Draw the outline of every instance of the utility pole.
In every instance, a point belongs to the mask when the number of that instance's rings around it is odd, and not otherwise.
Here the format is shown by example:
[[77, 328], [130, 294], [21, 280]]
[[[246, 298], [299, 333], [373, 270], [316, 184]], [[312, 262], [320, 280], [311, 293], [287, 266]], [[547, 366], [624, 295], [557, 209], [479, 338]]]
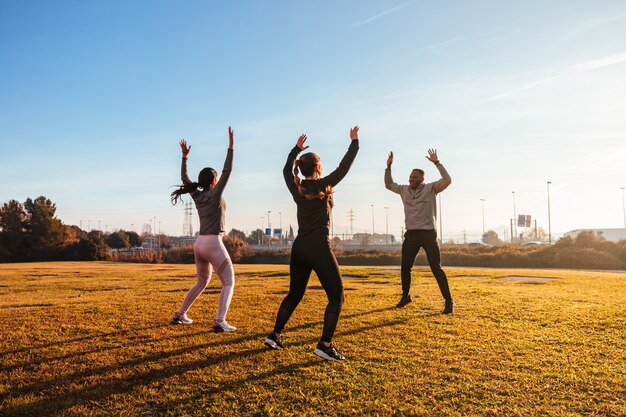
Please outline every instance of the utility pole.
[[551, 222], [551, 217], [550, 198], [550, 189], [551, 181], [547, 181], [547, 191], [548, 211], [548, 222], [549, 232], [548, 230], [549, 236], [549, 244], [552, 244]]
[[374, 239], [374, 235], [375, 231], [374, 224], [374, 206], [373, 204], [371, 205], [372, 211], [372, 242]]
[[353, 236], [353, 229], [354, 213], [353, 209], [350, 209], [349, 213], [348, 211], [348, 218], [350, 225], [350, 240], [352, 240]]
[[620, 187], [622, 194], [623, 215], [624, 221], [624, 226], [626, 229], [626, 205], [625, 201], [624, 196], [625, 187]]
[[389, 238], [388, 227], [388, 213], [389, 207], [384, 207], [385, 211], [386, 223], [386, 235], [385, 239], [388, 245], [390, 244]]
[[516, 208], [515, 191], [512, 191], [513, 199], [513, 215], [514, 213], [513, 220], [513, 226], [515, 226], [515, 238], [517, 238], [517, 217]]
[[482, 239], [484, 243], [485, 237], [485, 201], [487, 201], [483, 198], [479, 199], [482, 203]]
[[268, 210], [267, 213], [268, 224], [267, 227], [269, 230], [268, 243], [269, 241], [268, 246], [272, 247], [271, 246], [272, 232], [270, 220], [270, 215], [271, 211]]

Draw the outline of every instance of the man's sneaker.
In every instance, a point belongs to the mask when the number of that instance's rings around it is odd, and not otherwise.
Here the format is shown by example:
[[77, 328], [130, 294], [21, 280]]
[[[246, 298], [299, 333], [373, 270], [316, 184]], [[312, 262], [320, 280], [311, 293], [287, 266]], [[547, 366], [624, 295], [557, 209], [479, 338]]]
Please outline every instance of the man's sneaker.
[[321, 340], [317, 345], [316, 349], [314, 351], [315, 354], [326, 360], [332, 360], [336, 361], [345, 360], [346, 358], [338, 352], [336, 348], [331, 344], [329, 346], [325, 346]]
[[187, 325], [193, 323], [193, 320], [188, 317], [187, 317], [186, 313], [181, 315], [177, 312], [178, 313], [175, 313], [171, 321], [170, 320], [170, 324], [182, 324]]
[[409, 294], [405, 295], [403, 295], [401, 299], [396, 306], [398, 308], [402, 308], [413, 301], [411, 295]]
[[268, 335], [268, 336], [264, 342], [265, 345], [273, 349], [280, 350], [285, 348], [285, 347], [282, 342], [282, 336], [277, 335], [274, 331]]
[[443, 314], [452, 314], [454, 310], [454, 302], [451, 300], [446, 300], [445, 305], [445, 307], [442, 313]]
[[226, 332], [235, 331], [237, 327], [229, 325], [225, 320], [221, 322], [214, 322], [213, 328], [212, 330], [217, 333], [220, 332]]

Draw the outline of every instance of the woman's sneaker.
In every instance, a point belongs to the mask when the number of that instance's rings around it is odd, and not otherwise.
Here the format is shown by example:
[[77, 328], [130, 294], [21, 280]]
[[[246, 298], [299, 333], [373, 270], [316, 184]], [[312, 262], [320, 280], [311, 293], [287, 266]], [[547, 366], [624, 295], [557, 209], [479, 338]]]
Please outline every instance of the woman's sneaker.
[[186, 313], [181, 315], [177, 312], [178, 313], [175, 313], [171, 321], [170, 320], [170, 324], [182, 324], [187, 325], [193, 323], [193, 320], [188, 317], [187, 317]]
[[273, 349], [280, 350], [285, 348], [285, 347], [282, 342], [282, 336], [277, 335], [275, 332], [273, 332], [269, 334], [264, 343], [267, 346]]
[[329, 346], [325, 346], [321, 340], [317, 345], [316, 349], [314, 351], [315, 354], [321, 357], [326, 360], [334, 360], [336, 361], [345, 360], [346, 358], [338, 352], [336, 348], [331, 343]]
[[237, 327], [229, 325], [225, 320], [221, 322], [214, 322], [213, 329], [214, 332], [226, 332], [235, 331]]

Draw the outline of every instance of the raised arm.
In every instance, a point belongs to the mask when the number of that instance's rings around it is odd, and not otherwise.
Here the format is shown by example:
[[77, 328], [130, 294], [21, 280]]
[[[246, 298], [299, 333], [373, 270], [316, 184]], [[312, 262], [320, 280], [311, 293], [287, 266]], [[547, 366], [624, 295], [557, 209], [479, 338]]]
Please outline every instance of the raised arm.
[[434, 189], [436, 193], [442, 192], [444, 190], [451, 184], [451, 178], [450, 176], [439, 160], [436, 149], [429, 149], [428, 152], [429, 155], [426, 158], [430, 161], [435, 164], [440, 173], [442, 178], [434, 183]]
[[355, 126], [350, 131], [350, 136], [351, 142], [347, 151], [337, 168], [327, 176], [320, 180], [323, 187], [329, 185], [333, 187], [337, 185], [347, 174], [358, 152], [359, 146], [358, 133], [359, 127]]
[[387, 167], [385, 170], [384, 178], [385, 186], [390, 191], [400, 194], [401, 192], [401, 187], [397, 183], [393, 182], [391, 171], [391, 167], [393, 162], [393, 153], [392, 150], [389, 154], [387, 162]]
[[186, 185], [192, 183], [188, 175], [187, 166], [187, 156], [190, 150], [191, 146], [187, 146], [187, 142], [183, 139], [179, 142], [182, 152], [181, 175], [182, 184]]
[[234, 133], [230, 125], [228, 130], [229, 134], [229, 147], [227, 151], [227, 155], [224, 164], [220, 177], [213, 189], [216, 193], [222, 193], [227, 183], [230, 176], [232, 170], [233, 154], [234, 137]]
[[293, 169], [294, 162], [298, 154], [303, 150], [309, 148], [304, 143], [306, 142], [307, 138], [306, 134], [302, 134], [298, 139], [296, 145], [292, 149], [289, 154], [285, 165], [283, 169], [283, 174], [285, 182], [289, 190], [292, 194], [296, 191], [297, 187], [294, 181], [294, 176]]

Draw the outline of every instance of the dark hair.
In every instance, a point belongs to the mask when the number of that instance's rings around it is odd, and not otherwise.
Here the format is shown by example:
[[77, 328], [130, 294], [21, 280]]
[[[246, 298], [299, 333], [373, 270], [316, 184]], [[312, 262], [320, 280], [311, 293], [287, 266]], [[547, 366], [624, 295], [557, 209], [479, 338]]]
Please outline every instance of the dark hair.
[[310, 152], [301, 156], [299, 160], [294, 161], [294, 181], [298, 189], [299, 194], [309, 199], [317, 198], [321, 199], [333, 193], [333, 189], [330, 185], [325, 188], [325, 190], [306, 190], [301, 184], [301, 180], [299, 177], [299, 171], [302, 171], [302, 173], [305, 177], [313, 175], [316, 166], [320, 164], [320, 159], [317, 154]]
[[418, 172], [422, 175], [424, 175], [424, 171], [421, 169], [414, 169], [411, 171], [416, 171]]
[[190, 193], [195, 191], [199, 188], [206, 189], [210, 188], [210, 186], [214, 179], [217, 175], [216, 171], [212, 168], [205, 168], [200, 171], [197, 182], [193, 182], [186, 184], [181, 185], [178, 189], [171, 193], [171, 201], [173, 205], [177, 204], [178, 200], [183, 194]]

